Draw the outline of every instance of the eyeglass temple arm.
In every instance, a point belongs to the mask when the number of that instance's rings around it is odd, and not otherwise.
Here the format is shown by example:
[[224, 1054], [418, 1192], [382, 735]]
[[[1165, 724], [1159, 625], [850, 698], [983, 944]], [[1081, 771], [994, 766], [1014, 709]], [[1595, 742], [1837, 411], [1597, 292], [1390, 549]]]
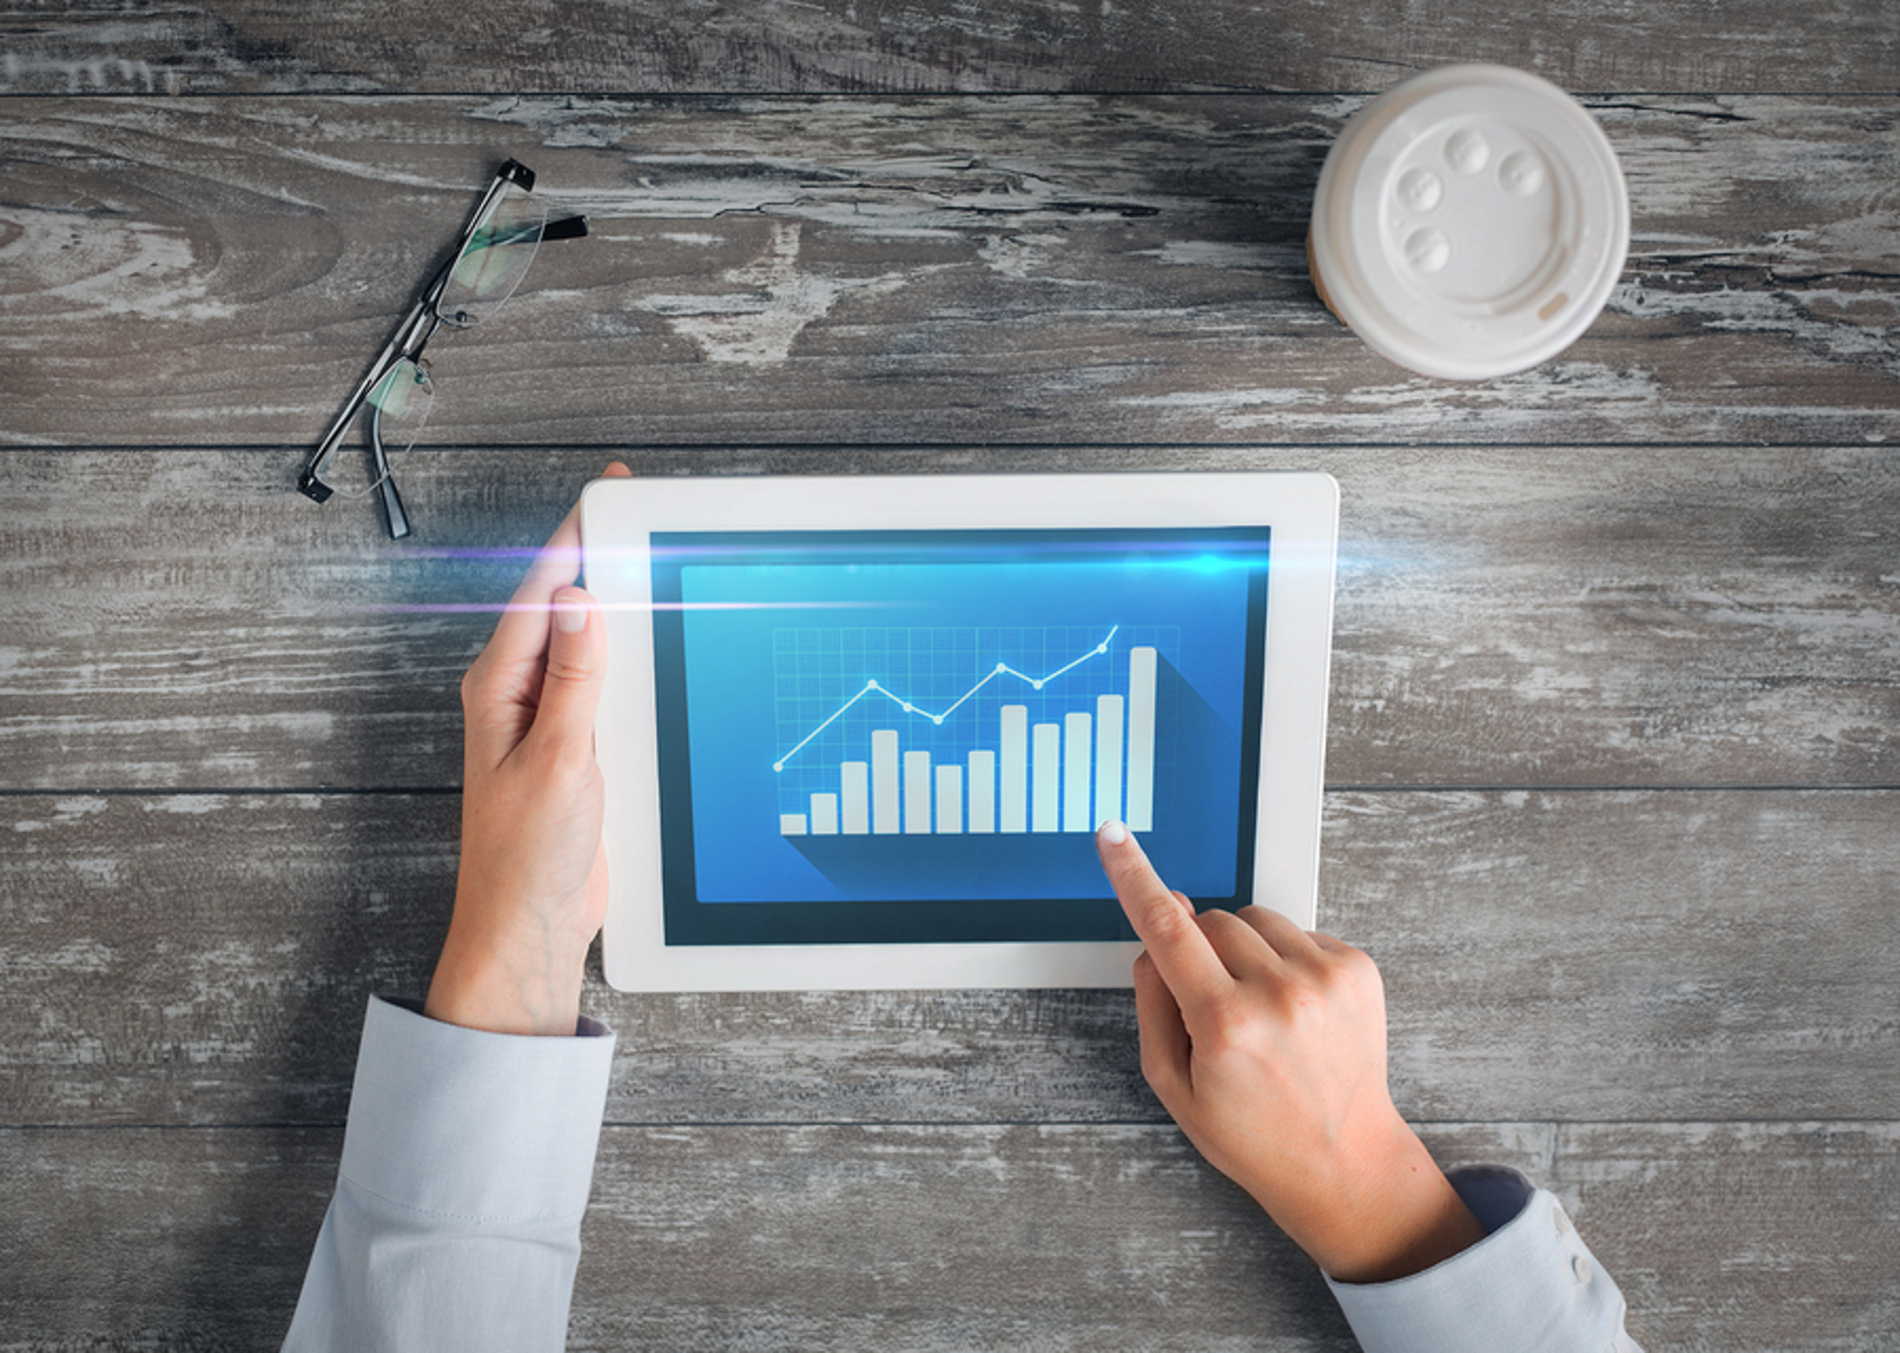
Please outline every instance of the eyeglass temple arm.
[[583, 216], [572, 216], [534, 225], [522, 226], [470, 245], [471, 249], [479, 248], [488, 249], [515, 245], [531, 239], [542, 242], [583, 237], [589, 232], [587, 218]]
[[386, 525], [391, 538], [400, 540], [410, 534], [411, 526], [388, 463], [381, 433], [382, 410], [380, 406], [372, 408], [370, 437], [375, 467], [379, 477], [375, 490], [383, 509]]

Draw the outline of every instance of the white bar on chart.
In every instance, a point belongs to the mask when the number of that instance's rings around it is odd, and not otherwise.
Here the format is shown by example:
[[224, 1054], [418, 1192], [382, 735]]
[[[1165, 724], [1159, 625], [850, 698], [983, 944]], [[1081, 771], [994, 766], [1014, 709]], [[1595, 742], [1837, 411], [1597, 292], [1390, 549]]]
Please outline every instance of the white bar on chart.
[[843, 834], [858, 835], [869, 833], [869, 763], [864, 761], [848, 761], [841, 764], [841, 822]]
[[995, 752], [978, 750], [968, 753], [968, 832], [973, 833], [992, 833], [996, 830], [995, 811]]
[[1149, 831], [1153, 825], [1153, 790], [1157, 669], [1157, 650], [1149, 645], [1130, 649], [1130, 666], [1127, 759], [1126, 823], [1133, 831]]
[[810, 830], [812, 835], [834, 835], [839, 833], [839, 795], [827, 793], [813, 793], [810, 797]]
[[1037, 723], [1032, 730], [1032, 745], [1031, 832], [1057, 832], [1060, 785], [1061, 726], [1053, 723]]
[[780, 814], [780, 828], [782, 837], [803, 836], [807, 834], [807, 819], [805, 814]]
[[1062, 830], [1068, 832], [1086, 832], [1090, 830], [1090, 760], [1092, 744], [1092, 716], [1085, 711], [1065, 714], [1063, 734], [1064, 757], [1062, 819]]
[[903, 831], [908, 834], [929, 834], [931, 830], [931, 759], [929, 751], [910, 751], [903, 754]]
[[900, 779], [898, 734], [896, 730], [874, 730], [871, 735], [872, 751], [871, 766], [872, 833], [877, 834], [897, 834], [900, 829]]
[[1122, 815], [1123, 737], [1124, 699], [1118, 695], [1098, 696], [1096, 717], [1094, 826], [1110, 819], [1119, 819]]
[[1008, 705], [1001, 708], [1000, 782], [998, 792], [999, 830], [1004, 833], [1021, 833], [1028, 831], [1028, 738], [1027, 705]]
[[935, 831], [939, 834], [958, 834], [962, 832], [962, 766], [946, 765], [937, 768], [935, 774], [936, 801], [935, 818]]

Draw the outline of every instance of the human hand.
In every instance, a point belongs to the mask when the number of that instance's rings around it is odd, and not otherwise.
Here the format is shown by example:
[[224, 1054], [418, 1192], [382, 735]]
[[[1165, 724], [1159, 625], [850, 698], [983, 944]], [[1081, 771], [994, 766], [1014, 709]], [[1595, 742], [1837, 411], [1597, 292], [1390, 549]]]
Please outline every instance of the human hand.
[[[605, 667], [605, 632], [596, 601], [579, 587], [580, 535], [577, 507], [549, 540], [509, 602], [493, 635], [462, 680], [465, 744], [460, 868], [451, 926], [424, 1007], [430, 1018], [494, 1032], [572, 1036], [576, 1031], [585, 955], [604, 918], [608, 885], [602, 838], [603, 792], [592, 733]], [[629, 476], [627, 467], [616, 462], [604, 472], [610, 477]]]
[[1302, 931], [1284, 915], [1259, 906], [1196, 915], [1187, 897], [1166, 887], [1124, 825], [1111, 821], [1096, 833], [1103, 868], [1145, 948], [1134, 973], [1143, 1073], [1166, 1109], [1207, 1161], [1242, 1186], [1323, 1270], [1341, 1282], [1379, 1282], [1421, 1271], [1478, 1241], [1485, 1233], [1392, 1104], [1387, 1084], [1385, 1011], [1381, 977], [1368, 955], [1327, 935]]

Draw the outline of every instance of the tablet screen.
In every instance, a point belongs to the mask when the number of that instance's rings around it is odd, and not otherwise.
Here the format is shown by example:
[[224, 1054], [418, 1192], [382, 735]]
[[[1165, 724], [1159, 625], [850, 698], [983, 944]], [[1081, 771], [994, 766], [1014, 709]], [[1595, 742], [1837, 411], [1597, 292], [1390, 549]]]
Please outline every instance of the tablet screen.
[[1092, 830], [1111, 816], [1130, 823], [1164, 878], [1203, 905], [1239, 906], [1251, 900], [1270, 529], [1243, 528], [652, 533], [651, 554], [665, 944], [671, 945], [1118, 940], [1133, 938], [1097, 864]]

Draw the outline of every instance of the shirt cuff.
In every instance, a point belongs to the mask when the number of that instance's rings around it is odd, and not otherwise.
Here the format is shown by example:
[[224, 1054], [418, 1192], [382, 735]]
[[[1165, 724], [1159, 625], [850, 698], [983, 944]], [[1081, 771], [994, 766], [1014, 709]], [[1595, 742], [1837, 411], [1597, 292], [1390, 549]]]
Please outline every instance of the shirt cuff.
[[427, 1018], [411, 999], [371, 997], [366, 1015], [340, 1169], [342, 1179], [396, 1205], [439, 1216], [489, 1224], [578, 1215], [586, 1208], [616, 1039], [607, 1027], [582, 1017], [575, 1038], [528, 1037], [472, 1030]]
[[1488, 1233], [1483, 1240], [1426, 1271], [1385, 1284], [1348, 1284], [1326, 1279], [1365, 1353], [1401, 1350], [1537, 1349], [1544, 1353], [1633, 1348], [1623, 1331], [1624, 1299], [1613, 1281], [1597, 1264], [1556, 1199], [1515, 1170], [1480, 1165], [1451, 1171], [1446, 1176]]

